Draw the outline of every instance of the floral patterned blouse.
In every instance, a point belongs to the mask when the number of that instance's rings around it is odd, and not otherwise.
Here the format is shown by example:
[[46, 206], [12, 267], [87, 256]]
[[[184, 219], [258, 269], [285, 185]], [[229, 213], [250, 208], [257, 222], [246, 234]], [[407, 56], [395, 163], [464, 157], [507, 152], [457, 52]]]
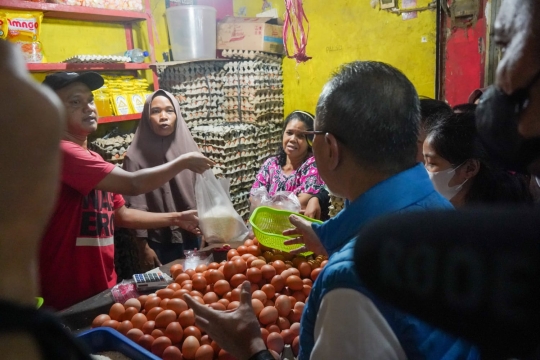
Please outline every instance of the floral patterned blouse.
[[290, 191], [297, 195], [301, 193], [317, 194], [325, 185], [323, 181], [320, 177], [315, 162], [315, 158], [311, 156], [294, 172], [290, 175], [286, 175], [279, 164], [277, 157], [272, 157], [266, 160], [262, 166], [251, 189], [251, 195], [256, 188], [265, 187], [271, 197], [278, 191]]

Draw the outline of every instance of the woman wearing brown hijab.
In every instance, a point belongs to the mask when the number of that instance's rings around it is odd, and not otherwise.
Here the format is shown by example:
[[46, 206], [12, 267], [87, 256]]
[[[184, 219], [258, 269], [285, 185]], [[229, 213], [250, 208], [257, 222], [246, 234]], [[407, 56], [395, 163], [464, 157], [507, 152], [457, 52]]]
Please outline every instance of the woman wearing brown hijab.
[[[160, 165], [170, 161], [185, 153], [199, 150], [189, 131], [186, 124], [181, 115], [179, 104], [173, 95], [163, 90], [158, 90], [148, 97], [143, 110], [142, 116], [135, 134], [133, 141], [126, 154], [123, 164], [124, 169], [131, 172]], [[198, 229], [182, 229], [177, 226], [157, 229], [137, 230], [136, 234], [141, 266], [143, 271], [147, 270], [182, 257], [184, 249], [192, 249], [198, 247], [197, 237]], [[196, 209], [194, 186], [195, 182], [195, 173], [186, 170], [181, 172], [161, 187], [146, 194], [135, 196], [125, 196], [126, 205], [132, 208], [152, 212], [179, 212]]]

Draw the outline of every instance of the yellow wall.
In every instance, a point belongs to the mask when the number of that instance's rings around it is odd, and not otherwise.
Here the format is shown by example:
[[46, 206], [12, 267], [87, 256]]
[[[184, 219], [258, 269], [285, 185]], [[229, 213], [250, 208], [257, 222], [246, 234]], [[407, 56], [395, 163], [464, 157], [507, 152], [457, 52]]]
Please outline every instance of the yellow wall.
[[[318, 97], [323, 86], [333, 71], [341, 64], [356, 60], [375, 60], [389, 63], [403, 71], [414, 84], [421, 95], [434, 97], [436, 60], [436, 14], [432, 11], [418, 12], [418, 18], [404, 21], [400, 16], [370, 7], [370, 0], [304, 0], [304, 8], [310, 24], [310, 32], [306, 53], [314, 59], [297, 66], [295, 60], [284, 59], [284, 81], [285, 115], [296, 109], [314, 111]], [[234, 0], [234, 10], [237, 15], [245, 6], [246, 16], [252, 16], [261, 11], [262, 1], [248, 0]], [[281, 16], [285, 11], [283, 0], [269, 0]], [[426, 6], [431, 0], [418, 0], [417, 6]], [[427, 42], [422, 42], [422, 37], [426, 38]]]

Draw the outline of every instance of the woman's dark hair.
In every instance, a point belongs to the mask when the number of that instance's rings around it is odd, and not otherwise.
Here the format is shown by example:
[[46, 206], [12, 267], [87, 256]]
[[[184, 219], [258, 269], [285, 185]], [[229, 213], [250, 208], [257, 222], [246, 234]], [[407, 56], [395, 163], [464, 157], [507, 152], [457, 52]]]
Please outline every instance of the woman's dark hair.
[[425, 97], [420, 97], [421, 121], [421, 126], [424, 131], [428, 132], [430, 128], [436, 124], [439, 119], [452, 115], [453, 112], [451, 107], [443, 101], [429, 98]]
[[532, 196], [529, 190], [529, 180], [526, 176], [512, 173], [500, 167], [491, 160], [483, 147], [477, 134], [474, 114], [466, 113], [454, 114], [449, 117], [441, 119], [429, 132], [427, 138], [433, 148], [438, 155], [451, 163], [454, 167], [462, 164], [469, 159], [477, 159], [481, 165], [479, 171], [475, 177], [471, 179], [472, 185], [465, 197], [466, 204], [481, 203], [532, 203]]
[[[314, 127], [314, 117], [311, 113], [304, 111], [299, 110], [295, 110], [286, 117], [283, 124], [282, 132], [282, 136], [286, 129], [289, 122], [293, 120], [298, 120], [302, 122], [306, 125], [306, 131], [312, 131]], [[283, 148], [282, 141], [280, 141], [277, 154], [278, 159], [278, 163], [281, 167], [285, 166], [287, 160], [287, 156]], [[311, 148], [308, 144], [308, 153], [311, 153]]]

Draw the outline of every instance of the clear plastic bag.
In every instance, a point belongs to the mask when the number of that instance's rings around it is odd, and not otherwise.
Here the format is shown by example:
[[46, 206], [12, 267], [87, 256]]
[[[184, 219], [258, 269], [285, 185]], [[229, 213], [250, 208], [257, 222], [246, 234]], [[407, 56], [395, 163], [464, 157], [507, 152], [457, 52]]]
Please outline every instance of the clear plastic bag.
[[251, 197], [251, 211], [255, 210], [258, 206], [266, 206], [270, 207], [299, 213], [301, 209], [301, 205], [299, 200], [297, 196], [293, 193], [288, 191], [281, 191], [277, 192], [272, 196], [269, 195], [265, 187], [261, 187], [254, 190]]
[[201, 174], [197, 174], [195, 187], [195, 191], [199, 221], [199, 226], [204, 237], [207, 243], [223, 243], [243, 240], [248, 234], [248, 230], [243, 220], [238, 214], [234, 208], [226, 192], [211, 170], [209, 170]]

